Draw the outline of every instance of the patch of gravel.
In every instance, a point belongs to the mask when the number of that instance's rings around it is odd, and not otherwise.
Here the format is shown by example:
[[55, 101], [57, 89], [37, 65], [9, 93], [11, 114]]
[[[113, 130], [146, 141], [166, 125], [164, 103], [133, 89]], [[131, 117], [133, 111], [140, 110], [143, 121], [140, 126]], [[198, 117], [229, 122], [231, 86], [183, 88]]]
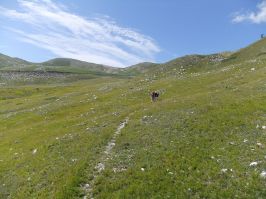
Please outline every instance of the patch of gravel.
[[33, 71], [29, 72], [25, 71], [0, 71], [0, 79], [8, 81], [14, 80], [25, 81], [33, 81], [36, 79], [42, 79], [59, 78], [65, 78], [71, 74], [66, 73], [54, 72], [49, 72]]

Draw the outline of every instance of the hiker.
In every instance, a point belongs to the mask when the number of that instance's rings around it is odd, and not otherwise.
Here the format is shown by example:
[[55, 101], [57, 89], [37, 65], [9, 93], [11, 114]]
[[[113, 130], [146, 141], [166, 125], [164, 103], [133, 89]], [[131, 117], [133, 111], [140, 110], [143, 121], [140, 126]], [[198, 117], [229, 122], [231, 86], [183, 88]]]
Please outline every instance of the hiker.
[[155, 91], [154, 91], [150, 94], [152, 102], [155, 102], [159, 96], [159, 93]]

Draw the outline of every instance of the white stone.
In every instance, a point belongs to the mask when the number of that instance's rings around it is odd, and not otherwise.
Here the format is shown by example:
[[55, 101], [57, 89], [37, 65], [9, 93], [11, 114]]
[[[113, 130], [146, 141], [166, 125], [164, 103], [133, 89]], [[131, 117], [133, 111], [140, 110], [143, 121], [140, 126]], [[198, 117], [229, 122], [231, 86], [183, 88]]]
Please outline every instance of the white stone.
[[258, 162], [251, 162], [249, 166], [257, 166], [258, 164]]
[[261, 147], [263, 145], [259, 142], [258, 141], [257, 146]]
[[223, 173], [225, 173], [229, 170], [226, 168], [225, 168], [221, 169], [222, 174]]
[[32, 152], [32, 154], [36, 154], [37, 153], [37, 149], [34, 149]]
[[85, 184], [84, 186], [86, 189], [90, 188], [90, 185], [89, 184]]
[[105, 165], [102, 163], [98, 163], [96, 167], [94, 168], [97, 169], [98, 172], [100, 172], [104, 170], [105, 169]]
[[262, 171], [260, 174], [260, 177], [266, 179], [266, 171]]

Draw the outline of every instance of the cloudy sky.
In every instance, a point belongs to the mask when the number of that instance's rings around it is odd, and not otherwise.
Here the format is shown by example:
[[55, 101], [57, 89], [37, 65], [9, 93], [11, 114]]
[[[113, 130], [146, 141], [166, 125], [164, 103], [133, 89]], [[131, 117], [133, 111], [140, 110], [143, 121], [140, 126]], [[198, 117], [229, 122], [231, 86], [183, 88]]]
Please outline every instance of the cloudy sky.
[[146, 61], [157, 62], [163, 62], [181, 56], [189, 54], [208, 54], [223, 51], [239, 49], [257, 40], [264, 31], [266, 23], [266, 0], [173, 0], [126, 0], [11, 0], [0, 0], [0, 53], [36, 62], [40, 62], [57, 57], [67, 57], [95, 63], [123, 67]]

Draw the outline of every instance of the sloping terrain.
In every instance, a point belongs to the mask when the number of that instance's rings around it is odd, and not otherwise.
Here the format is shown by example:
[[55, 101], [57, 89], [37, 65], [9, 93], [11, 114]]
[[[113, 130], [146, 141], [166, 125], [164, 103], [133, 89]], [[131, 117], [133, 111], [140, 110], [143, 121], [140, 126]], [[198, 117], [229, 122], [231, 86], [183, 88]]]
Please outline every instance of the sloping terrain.
[[114, 74], [119, 72], [120, 70], [121, 69], [109, 66], [105, 66], [103, 65], [90, 63], [73, 59], [61, 58], [56, 58], [40, 64], [47, 70], [52, 71], [56, 70], [57, 71], [69, 72], [76, 73], [87, 73], [91, 72], [98, 73], [109, 73]]
[[14, 58], [4, 55], [0, 53], [0, 70], [3, 70], [7, 68], [15, 68], [13, 67], [17, 68], [18, 71], [21, 68], [25, 68], [23, 67], [29, 66], [27, 67], [31, 66], [32, 63], [26, 61], [18, 58]]
[[265, 59], [266, 57], [266, 38], [264, 38], [252, 44], [245, 48], [241, 49], [237, 52], [232, 54], [227, 61], [228, 62], [236, 62], [244, 61], [255, 62], [256, 60]]
[[105, 76], [118, 74], [121, 70], [120, 68], [91, 63], [86, 62], [73, 59], [63, 58], [58, 58], [54, 59], [41, 63], [34, 63], [28, 62], [24, 60], [16, 58], [14, 58], [1, 54], [0, 55], [0, 72], [3, 71], [12, 71], [35, 72], [57, 72], [66, 73], [85, 74], [89, 74], [99, 76]]
[[[247, 51], [257, 54], [256, 50], [264, 45], [265, 40], [261, 40], [250, 49], [241, 50], [232, 55], [221, 54], [206, 56], [195, 55], [177, 59], [168, 63], [154, 66], [133, 78], [121, 78], [116, 76], [70, 81], [61, 81], [45, 83], [37, 81], [31, 84], [22, 84], [14, 86], [9, 82], [2, 79], [6, 84], [0, 86], [0, 198], [81, 198], [85, 196], [97, 198], [266, 198], [266, 161], [265, 157], [266, 129], [266, 61], [263, 56], [244, 58]], [[155, 90], [160, 92], [159, 100], [152, 104], [148, 94]]]
[[147, 73], [153, 70], [154, 70], [155, 67], [159, 65], [159, 64], [147, 62], [142, 62], [144, 63], [135, 64], [137, 65], [130, 66], [124, 69], [124, 72], [129, 74], [138, 75], [143, 73]]

